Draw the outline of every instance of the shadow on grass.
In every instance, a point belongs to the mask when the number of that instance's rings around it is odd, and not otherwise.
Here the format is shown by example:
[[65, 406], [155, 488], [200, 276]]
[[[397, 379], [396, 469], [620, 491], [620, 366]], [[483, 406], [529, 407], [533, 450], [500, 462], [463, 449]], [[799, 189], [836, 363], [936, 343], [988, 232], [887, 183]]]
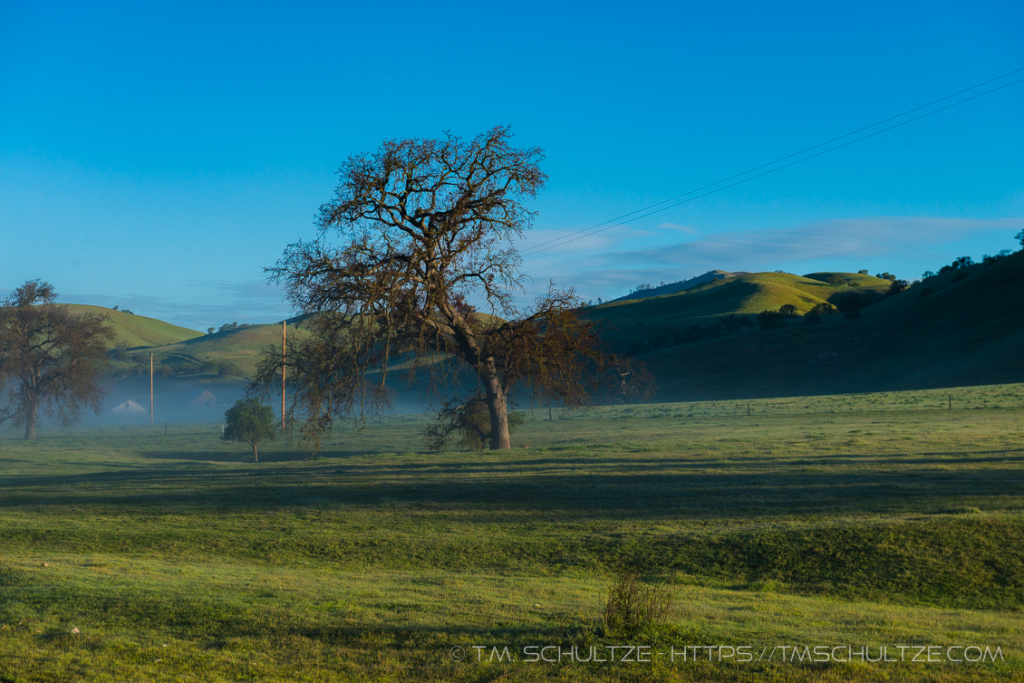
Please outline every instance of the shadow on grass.
[[[985, 450], [985, 467], [951, 471], [951, 460], [885, 456], [875, 460], [911, 466], [901, 469], [853, 469], [824, 460], [801, 459], [794, 464], [759, 462], [753, 457], [742, 461], [614, 458], [588, 462], [566, 458], [533, 458], [501, 463], [402, 462], [393, 458], [377, 463], [363, 458], [325, 467], [323, 462], [295, 463], [306, 456], [287, 452], [277, 461], [230, 469], [186, 464], [67, 475], [11, 475], [0, 477], [0, 508], [82, 505], [198, 506], [267, 509], [282, 507], [351, 505], [378, 508], [473, 509], [475, 522], [484, 522], [490, 514], [500, 523], [500, 511], [543, 512], [562, 511], [571, 516], [662, 519], [857, 513], [931, 512], [961, 506], [990, 510], [1012, 505], [1024, 483], [1021, 452], [1007, 449], [1002, 459]], [[212, 451], [193, 455], [201, 462], [230, 455]], [[960, 454], [973, 464], [973, 454]]]

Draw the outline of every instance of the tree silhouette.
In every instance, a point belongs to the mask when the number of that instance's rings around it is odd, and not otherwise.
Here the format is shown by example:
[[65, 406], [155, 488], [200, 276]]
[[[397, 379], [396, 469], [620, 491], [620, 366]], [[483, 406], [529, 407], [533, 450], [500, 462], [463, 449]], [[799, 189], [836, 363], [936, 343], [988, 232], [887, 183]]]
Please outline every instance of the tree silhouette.
[[[539, 167], [542, 150], [512, 148], [510, 129], [499, 126], [467, 142], [449, 133], [440, 139], [387, 140], [375, 153], [352, 156], [341, 166], [334, 199], [320, 207], [318, 240], [291, 244], [280, 261], [270, 270], [272, 280], [283, 283], [294, 309], [313, 316], [308, 323], [311, 334], [286, 352], [292, 410], [305, 414], [304, 435], [315, 442], [331, 427], [332, 417], [362, 413], [382, 406], [389, 365], [397, 355], [413, 359], [412, 368], [452, 366], [435, 363], [438, 352], [473, 371], [489, 415], [491, 449], [509, 449], [508, 406], [510, 390], [526, 385], [525, 394], [549, 396], [571, 406], [585, 399], [584, 378], [589, 362], [599, 358], [593, 324], [577, 314], [582, 303], [571, 289], [549, 288], [530, 310], [520, 310], [513, 301], [524, 280], [514, 242], [530, 227], [534, 214], [523, 205], [547, 180]], [[278, 350], [266, 354], [254, 381], [255, 390], [271, 390], [284, 360]], [[368, 372], [380, 369], [372, 384], [365, 380]], [[435, 376], [435, 388], [443, 392], [445, 382]], [[327, 240], [340, 237], [337, 247]]]
[[98, 382], [98, 370], [106, 364], [107, 343], [115, 338], [114, 328], [108, 327], [105, 316], [89, 313], [79, 316], [72, 315], [65, 306], [55, 304], [57, 293], [48, 282], [28, 281], [0, 304], [0, 423], [10, 419], [15, 426], [24, 426], [26, 439], [34, 439], [40, 414], [52, 414], [60, 424], [67, 426], [79, 420], [83, 409], [90, 407], [98, 413], [103, 392]]

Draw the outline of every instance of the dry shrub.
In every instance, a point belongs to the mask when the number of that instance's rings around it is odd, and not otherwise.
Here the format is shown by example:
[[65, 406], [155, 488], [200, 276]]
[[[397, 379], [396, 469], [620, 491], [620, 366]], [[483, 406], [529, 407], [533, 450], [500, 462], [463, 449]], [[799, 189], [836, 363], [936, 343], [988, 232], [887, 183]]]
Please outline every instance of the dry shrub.
[[608, 599], [602, 615], [606, 633], [614, 635], [633, 636], [650, 626], [660, 625], [666, 621], [675, 599], [675, 591], [665, 582], [650, 584], [643, 583], [638, 572], [634, 570], [627, 570], [618, 574], [615, 581], [609, 588]]

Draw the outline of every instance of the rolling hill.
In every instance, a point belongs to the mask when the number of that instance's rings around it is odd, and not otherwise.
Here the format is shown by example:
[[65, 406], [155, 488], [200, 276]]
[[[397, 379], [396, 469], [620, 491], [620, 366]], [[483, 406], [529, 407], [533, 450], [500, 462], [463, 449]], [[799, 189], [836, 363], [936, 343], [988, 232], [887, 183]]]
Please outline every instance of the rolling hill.
[[[801, 325], [799, 318], [783, 329], [755, 331], [661, 348], [641, 356], [660, 383], [659, 400], [734, 399], [775, 396], [861, 392], [1019, 382], [1024, 378], [1024, 252], [1018, 252], [989, 265], [977, 265], [930, 278], [901, 293], [863, 308], [861, 317], [849, 320], [840, 315], [824, 316], [822, 325]], [[807, 278], [774, 280], [774, 286], [756, 289], [745, 285], [744, 295], [735, 298], [747, 312], [760, 306], [770, 310], [787, 296], [825, 299], [830, 289], [813, 289]], [[661, 307], [659, 324], [668, 327], [672, 303], [651, 301]], [[875, 288], [871, 281], [856, 281], [859, 287]]]
[[65, 304], [71, 313], [77, 315], [92, 313], [104, 315], [115, 329], [117, 337], [111, 344], [112, 349], [120, 342], [130, 348], [147, 347], [176, 343], [203, 336], [201, 332], [173, 325], [156, 319], [97, 306], [78, 304]]
[[[679, 333], [695, 325], [702, 326], [712, 324], [727, 316], [755, 316], [765, 310], [776, 311], [785, 304], [792, 304], [799, 313], [806, 313], [817, 305], [852, 293], [882, 295], [890, 285], [888, 281], [870, 276], [846, 273], [818, 273], [802, 277], [784, 273], [751, 273], [724, 278], [717, 278], [677, 293], [636, 299], [621, 299], [588, 309], [588, 316], [604, 327], [603, 337], [620, 352], [627, 353], [631, 345], [639, 341], [655, 344], [660, 337], [667, 343], [678, 337]], [[844, 284], [831, 284], [828, 279], [834, 279]]]
[[[750, 273], [714, 278], [673, 293], [618, 300], [585, 310], [598, 323], [611, 350], [643, 359], [659, 384], [658, 400], [698, 400], [896, 390], [1024, 381], [1024, 251], [988, 264], [978, 265], [932, 277], [895, 296], [884, 296], [891, 283], [868, 275], [845, 273], [814, 273], [803, 276], [780, 273]], [[117, 327], [119, 338], [132, 345], [127, 354], [114, 350], [113, 376], [122, 377], [148, 372], [148, 355], [153, 352], [160, 373], [188, 381], [204, 380], [239, 381], [253, 374], [261, 350], [280, 344], [280, 324], [256, 325], [205, 335], [149, 318], [93, 307], [72, 305], [72, 310], [104, 312]], [[839, 303], [851, 295], [862, 300], [861, 316], [848, 319], [840, 314], [821, 316], [821, 324], [805, 325], [805, 314], [820, 303]], [[762, 310], [774, 311], [790, 303], [797, 313], [779, 329], [760, 329], [754, 320]], [[301, 319], [292, 319], [288, 334], [295, 340], [305, 334]]]

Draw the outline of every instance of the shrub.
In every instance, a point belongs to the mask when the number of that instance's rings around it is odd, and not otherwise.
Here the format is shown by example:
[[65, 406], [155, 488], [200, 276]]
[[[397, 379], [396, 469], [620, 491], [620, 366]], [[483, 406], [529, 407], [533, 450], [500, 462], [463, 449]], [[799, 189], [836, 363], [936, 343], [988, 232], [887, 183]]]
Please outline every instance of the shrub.
[[[460, 446], [474, 450], [479, 450], [484, 448], [491, 434], [491, 426], [489, 410], [483, 398], [478, 396], [470, 399], [464, 403], [459, 403], [459, 399], [454, 399], [445, 404], [438, 413], [436, 422], [425, 430], [425, 435], [428, 440], [428, 445], [432, 450], [441, 451], [454, 441]], [[511, 410], [508, 414], [508, 428], [510, 434], [525, 421], [524, 413]]]
[[634, 570], [627, 570], [620, 573], [609, 588], [608, 599], [602, 615], [605, 632], [611, 635], [635, 636], [647, 627], [658, 625], [666, 621], [675, 599], [675, 592], [664, 582], [652, 585], [642, 583], [639, 574]]

